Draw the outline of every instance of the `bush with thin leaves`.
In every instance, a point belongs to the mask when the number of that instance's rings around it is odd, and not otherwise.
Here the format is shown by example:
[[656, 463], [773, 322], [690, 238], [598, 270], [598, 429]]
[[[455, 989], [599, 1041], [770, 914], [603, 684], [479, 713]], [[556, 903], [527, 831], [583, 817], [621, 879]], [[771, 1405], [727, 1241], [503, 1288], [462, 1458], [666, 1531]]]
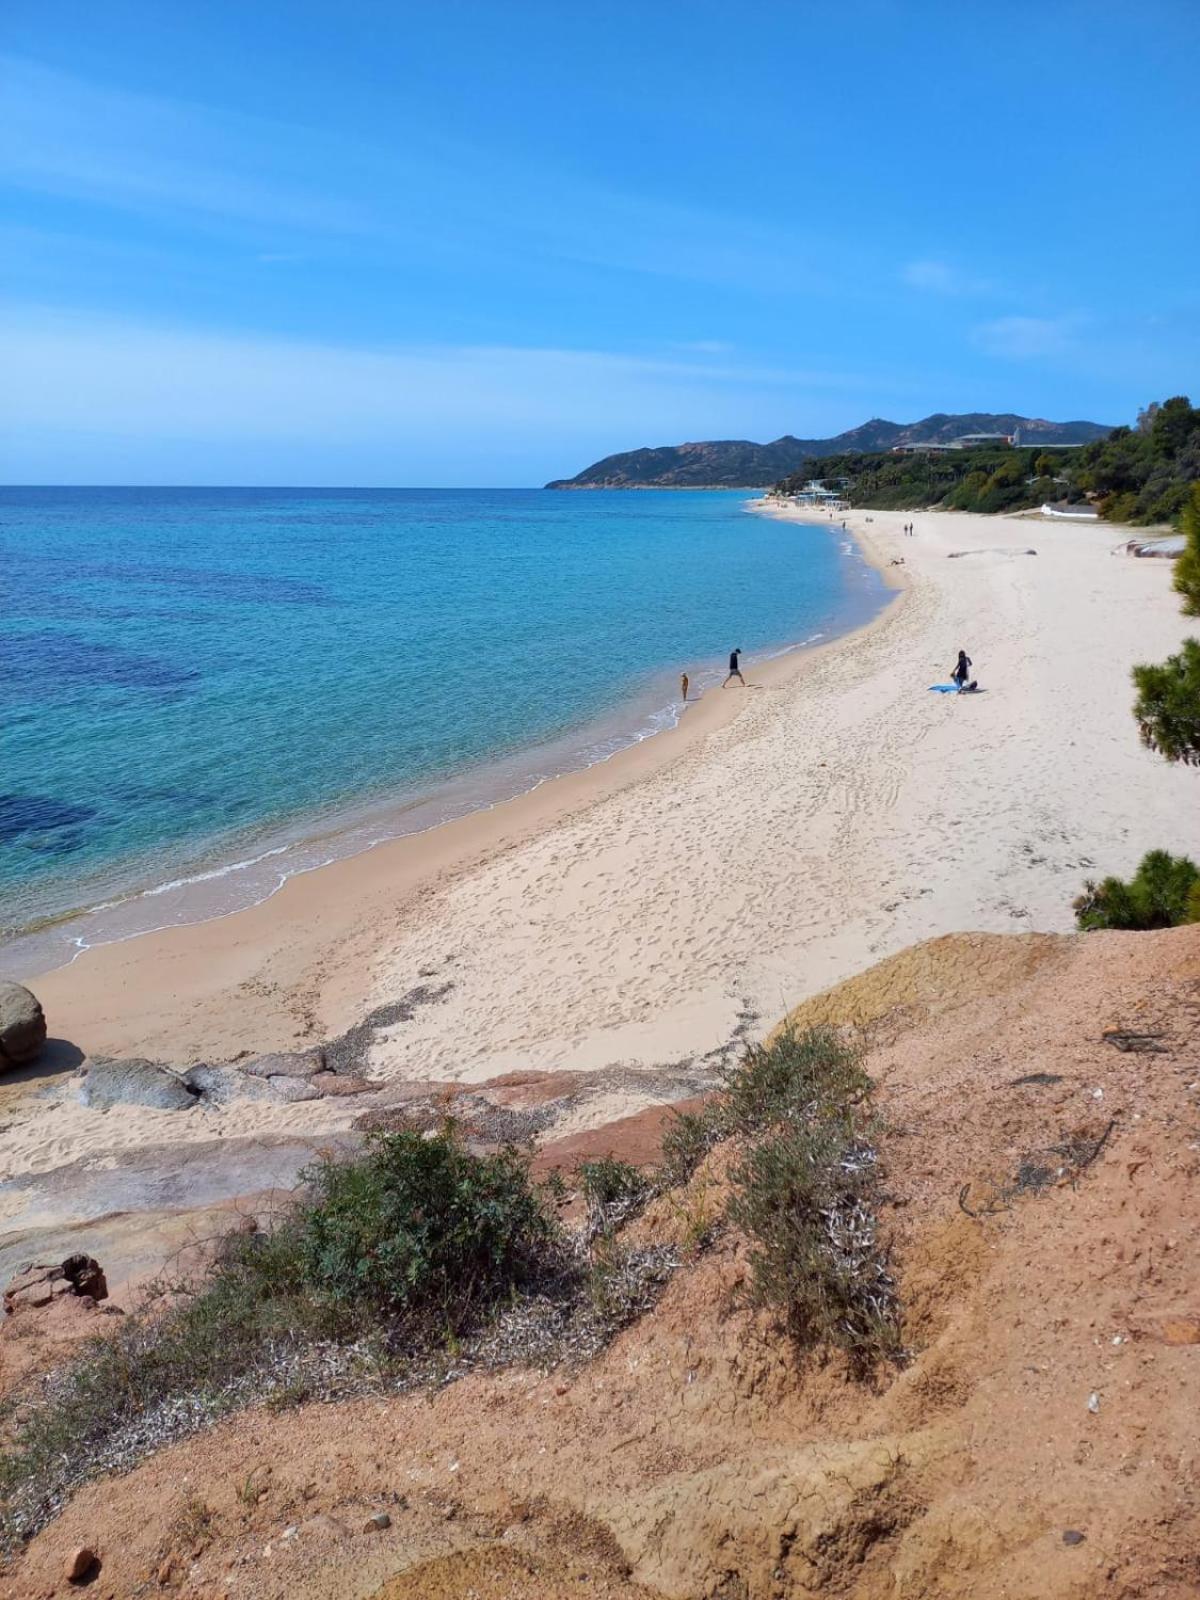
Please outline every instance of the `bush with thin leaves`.
[[785, 1025], [768, 1045], [749, 1045], [738, 1062], [723, 1069], [720, 1089], [697, 1111], [676, 1114], [664, 1133], [662, 1145], [664, 1176], [673, 1185], [685, 1183], [713, 1147], [724, 1139], [752, 1135], [774, 1124], [802, 1119], [829, 1104], [861, 1104], [870, 1092], [870, 1081], [862, 1067], [859, 1054], [830, 1027], [799, 1030]]
[[845, 1352], [856, 1369], [866, 1372], [882, 1358], [899, 1354], [899, 1329], [894, 1288], [876, 1221], [878, 1177], [874, 1140], [876, 1125], [869, 1108], [870, 1082], [857, 1051], [827, 1027], [801, 1031], [785, 1028], [770, 1045], [749, 1050], [743, 1066], [726, 1085], [724, 1113], [728, 1126], [748, 1143], [745, 1156], [731, 1172], [732, 1192], [726, 1215], [750, 1239], [750, 1303], [773, 1310], [799, 1347], [832, 1346]]
[[1146, 853], [1131, 879], [1126, 882], [1112, 875], [1099, 882], [1088, 880], [1082, 893], [1074, 902], [1077, 925], [1083, 932], [1104, 929], [1143, 930], [1162, 929], [1200, 920], [1200, 870], [1190, 858], [1173, 856], [1166, 851], [1157, 850]]
[[1132, 675], [1137, 694], [1133, 711], [1143, 743], [1171, 762], [1200, 766], [1200, 641], [1190, 638], [1184, 641], [1178, 654], [1172, 655], [1161, 665], [1138, 665], [1133, 668]]
[[796, 1123], [833, 1114], [861, 1105], [870, 1093], [870, 1080], [862, 1066], [860, 1053], [842, 1040], [836, 1031], [825, 1026], [803, 1030], [785, 1026], [767, 1046], [749, 1046], [740, 1065], [726, 1073], [720, 1112], [728, 1133], [747, 1135], [780, 1124]]
[[1200, 481], [1192, 485], [1180, 519], [1180, 523], [1186, 546], [1174, 564], [1173, 587], [1183, 598], [1182, 609], [1185, 616], [1200, 617]]
[[662, 1170], [664, 1180], [668, 1187], [678, 1187], [686, 1184], [708, 1153], [724, 1135], [719, 1116], [714, 1114], [715, 1102], [698, 1111], [675, 1112], [664, 1131], [661, 1142]]
[[844, 1351], [857, 1369], [868, 1370], [882, 1358], [898, 1354], [899, 1334], [894, 1288], [877, 1232], [875, 1205], [877, 1185], [874, 1147], [856, 1128], [851, 1115], [822, 1117], [807, 1126], [779, 1127], [756, 1143], [731, 1174], [734, 1187], [727, 1216], [750, 1239], [750, 1303], [773, 1311], [799, 1347], [830, 1346]]
[[605, 1208], [639, 1199], [644, 1195], [650, 1183], [643, 1172], [628, 1162], [610, 1155], [581, 1162], [576, 1170], [584, 1195], [591, 1207]]
[[899, 1322], [894, 1288], [876, 1225], [878, 1174], [873, 1140], [877, 1129], [869, 1104], [871, 1084], [858, 1051], [831, 1028], [783, 1028], [769, 1044], [750, 1046], [739, 1063], [724, 1071], [722, 1088], [700, 1111], [679, 1116], [663, 1137], [664, 1163], [669, 1182], [686, 1182], [716, 1143], [733, 1138], [743, 1154], [730, 1173], [731, 1191], [724, 1214], [750, 1241], [750, 1302], [774, 1312], [799, 1347], [832, 1346], [845, 1352], [855, 1370], [863, 1372], [900, 1353]]

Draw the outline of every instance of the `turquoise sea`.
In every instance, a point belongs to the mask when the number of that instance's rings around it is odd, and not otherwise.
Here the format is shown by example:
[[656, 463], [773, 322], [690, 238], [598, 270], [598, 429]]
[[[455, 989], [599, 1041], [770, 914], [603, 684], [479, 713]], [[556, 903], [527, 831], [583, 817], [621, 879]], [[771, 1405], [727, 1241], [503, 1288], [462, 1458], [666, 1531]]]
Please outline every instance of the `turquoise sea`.
[[685, 667], [700, 687], [720, 677], [731, 646], [757, 657], [859, 625], [884, 603], [884, 585], [829, 522], [810, 528], [746, 513], [747, 492], [0, 488], [0, 853], [0, 966], [28, 971], [66, 959], [87, 944], [249, 905], [298, 870], [518, 792], [557, 772], [590, 763], [676, 720], [678, 672]]

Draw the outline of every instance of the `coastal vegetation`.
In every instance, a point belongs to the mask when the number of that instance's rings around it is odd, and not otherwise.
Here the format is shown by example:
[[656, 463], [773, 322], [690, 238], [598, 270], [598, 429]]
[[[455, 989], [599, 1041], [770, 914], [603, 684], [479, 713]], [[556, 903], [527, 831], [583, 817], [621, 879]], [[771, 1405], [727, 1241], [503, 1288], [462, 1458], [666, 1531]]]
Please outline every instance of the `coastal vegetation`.
[[699, 1166], [713, 1146], [732, 1142], [721, 1207], [687, 1232], [691, 1248], [702, 1249], [726, 1225], [743, 1234], [748, 1248], [746, 1303], [775, 1317], [799, 1350], [834, 1347], [860, 1375], [900, 1353], [899, 1318], [886, 1252], [877, 1231], [879, 1125], [870, 1108], [871, 1084], [857, 1052], [828, 1030], [783, 1030], [769, 1045], [749, 1048], [701, 1111], [679, 1119], [659, 1170], [644, 1172], [610, 1156], [582, 1163], [574, 1176], [588, 1213], [582, 1229], [567, 1227], [557, 1213], [569, 1190], [561, 1175], [535, 1183], [528, 1153], [510, 1147], [482, 1156], [465, 1147], [451, 1123], [432, 1136], [415, 1131], [370, 1134], [358, 1155], [317, 1163], [272, 1223], [236, 1229], [220, 1241], [198, 1282], [163, 1284], [144, 1309], [122, 1318], [112, 1334], [89, 1341], [77, 1359], [6, 1401], [0, 1469], [0, 1543], [12, 1547], [44, 1525], [87, 1477], [130, 1466], [151, 1450], [251, 1404], [277, 1406], [444, 1382], [461, 1373], [520, 1363], [548, 1366], [592, 1356], [625, 1324], [648, 1309], [680, 1260], [674, 1245], [624, 1240], [620, 1231], [654, 1199], [682, 1189], [695, 1210]]
[[1062, 499], [1084, 500], [1082, 491], [1072, 492], [1069, 463], [1078, 452], [1058, 449], [1051, 454], [1041, 447], [1017, 448], [1001, 444], [943, 452], [843, 454], [807, 461], [801, 471], [777, 483], [775, 492], [784, 496], [798, 493], [811, 478], [840, 489], [852, 506], [876, 509], [902, 509], [939, 506], [945, 509], [991, 513], [1023, 509]]
[[1200, 411], [1183, 395], [1147, 406], [1139, 415], [1136, 428], [1118, 427], [1104, 440], [1083, 446], [1074, 456], [1069, 470], [1073, 488], [1094, 501], [1106, 520], [1141, 525], [1174, 521], [1179, 517], [1200, 474]]
[[[1137, 693], [1133, 711], [1144, 743], [1170, 761], [1200, 766], [1200, 641], [1188, 637], [1178, 651], [1161, 664], [1135, 665], [1132, 676]], [[1184, 616], [1200, 617], [1200, 480], [1189, 486], [1180, 517], [1186, 545], [1175, 566], [1174, 587], [1181, 596]], [[1200, 449], [1200, 430], [1191, 427], [1185, 435], [1189, 449], [1194, 442]], [[1200, 461], [1194, 470], [1200, 475]]]
[[[1099, 883], [1088, 881], [1074, 905], [1079, 928], [1153, 929], [1200, 922], [1200, 870], [1191, 859], [1156, 849], [1146, 854], [1128, 883], [1110, 875]], [[1167, 760], [1193, 766], [1200, 765], [1200, 640], [1189, 638], [1162, 664], [1139, 664], [1131, 670], [1137, 693], [1133, 710], [1143, 742]], [[1142, 439], [1170, 438], [1175, 460], [1191, 462], [1192, 477], [1200, 479], [1200, 414], [1185, 401], [1172, 401], [1143, 415]], [[1189, 483], [1180, 503], [1185, 546], [1174, 567], [1173, 586], [1181, 596], [1184, 616], [1200, 617], [1200, 480]]]
[[741, 1155], [732, 1168], [725, 1218], [749, 1240], [749, 1302], [774, 1314], [800, 1349], [822, 1346], [839, 1349], [860, 1374], [900, 1354], [899, 1316], [885, 1249], [875, 1224], [880, 1182], [876, 1143], [881, 1128], [870, 1106], [871, 1085], [858, 1051], [827, 1027], [798, 1031], [785, 1026], [767, 1046], [749, 1047], [743, 1060], [701, 1111], [681, 1115], [663, 1140], [664, 1160], [673, 1181], [684, 1182], [714, 1145], [735, 1139]]
[[828, 439], [803, 439], [788, 434], [765, 445], [745, 440], [715, 440], [638, 449], [607, 456], [571, 478], [553, 480], [545, 486], [552, 489], [671, 487], [765, 487], [789, 474], [812, 475], [808, 467], [814, 460], [852, 453], [882, 452], [920, 442], [945, 444], [969, 434], [1019, 435], [1028, 446], [1080, 444], [1105, 437], [1110, 429], [1088, 421], [1053, 422], [1010, 413], [934, 414], [907, 425], [877, 418]]
[[775, 493], [795, 494], [812, 478], [839, 488], [853, 506], [890, 509], [937, 506], [949, 510], [991, 513], [1033, 508], [1047, 502], [1092, 507], [1107, 521], [1144, 525], [1171, 522], [1183, 515], [1200, 477], [1200, 411], [1183, 395], [1144, 408], [1134, 428], [1120, 426], [1101, 438], [1066, 449], [1047, 449], [1045, 440], [1013, 446], [1000, 443], [950, 450], [854, 450], [815, 456], [775, 485]]
[[1200, 869], [1190, 858], [1173, 856], [1166, 851], [1154, 850], [1145, 855], [1133, 876], [1127, 882], [1111, 875], [1100, 882], [1086, 881], [1083, 892], [1074, 902], [1077, 925], [1084, 932], [1100, 929], [1145, 930], [1167, 928], [1200, 921]]

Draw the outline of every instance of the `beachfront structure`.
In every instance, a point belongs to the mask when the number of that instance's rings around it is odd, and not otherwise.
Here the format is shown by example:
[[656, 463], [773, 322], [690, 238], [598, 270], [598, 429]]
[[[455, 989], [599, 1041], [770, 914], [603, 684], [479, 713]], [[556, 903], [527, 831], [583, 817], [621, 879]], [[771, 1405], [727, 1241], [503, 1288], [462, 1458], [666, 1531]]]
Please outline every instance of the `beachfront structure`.
[[1055, 506], [1045, 502], [1040, 509], [1041, 515], [1051, 518], [1080, 521], [1098, 521], [1099, 517], [1096, 508], [1073, 506], [1065, 508]]
[[896, 445], [891, 448], [891, 453], [905, 455], [943, 453], [987, 446], [1006, 446], [1015, 442], [1013, 436], [1001, 433], [974, 433], [963, 435], [951, 441], [921, 441]]
[[819, 505], [833, 507], [841, 504], [842, 496], [839, 491], [826, 488], [821, 480], [811, 480], [792, 496], [795, 502], [802, 505]]

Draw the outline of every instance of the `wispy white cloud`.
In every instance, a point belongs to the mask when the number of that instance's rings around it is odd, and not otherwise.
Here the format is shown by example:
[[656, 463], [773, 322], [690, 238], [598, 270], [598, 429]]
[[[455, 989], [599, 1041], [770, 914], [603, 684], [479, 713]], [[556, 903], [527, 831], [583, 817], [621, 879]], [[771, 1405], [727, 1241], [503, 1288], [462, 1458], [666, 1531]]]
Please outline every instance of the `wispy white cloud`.
[[920, 290], [924, 294], [941, 294], [951, 299], [1011, 299], [1011, 291], [999, 280], [933, 256], [926, 256], [918, 261], [908, 261], [901, 271], [901, 278], [913, 290]]
[[732, 342], [719, 339], [695, 339], [697, 340], [677, 341], [673, 344], [673, 348], [688, 354], [707, 355], [725, 355], [732, 354], [735, 348]]
[[906, 264], [902, 274], [904, 281], [913, 287], [941, 293], [954, 292], [955, 276], [952, 269], [943, 262], [932, 260], [918, 260]]
[[[182, 328], [12, 304], [0, 309], [0, 338], [6, 353], [6, 383], [0, 387], [0, 429], [11, 437], [4, 470], [10, 480], [30, 481], [18, 456], [24, 440], [63, 441], [68, 454], [80, 440], [100, 436], [127, 441], [134, 457], [151, 462], [163, 441], [187, 445], [197, 462], [210, 450], [257, 448], [266, 462], [279, 450], [308, 452], [310, 481], [332, 481], [320, 465], [351, 449], [359, 462], [373, 452], [372, 481], [435, 481], [420, 464], [479, 447], [546, 461], [547, 475], [578, 455], [588, 459], [653, 438], [716, 436], [758, 425], [764, 436], [809, 425], [848, 406], [847, 396], [877, 392], [879, 380], [863, 374], [779, 367], [707, 356], [499, 346], [354, 346]], [[471, 462], [461, 462], [469, 481], [481, 481]], [[61, 482], [74, 478], [65, 465]]]
[[367, 213], [344, 197], [316, 190], [304, 175], [317, 141], [310, 133], [238, 114], [94, 84], [17, 56], [0, 55], [6, 133], [0, 148], [0, 178], [17, 187], [133, 210], [230, 219], [253, 225], [354, 232], [367, 226]]
[[0, 183], [193, 228], [241, 232], [267, 254], [286, 253], [298, 238], [339, 238], [380, 258], [510, 266], [525, 274], [557, 263], [788, 295], [845, 292], [857, 273], [864, 288], [872, 283], [873, 268], [851, 252], [838, 253], [807, 228], [690, 205], [660, 195], [604, 186], [557, 165], [551, 152], [524, 159], [498, 149], [482, 149], [397, 122], [388, 141], [371, 143], [269, 118], [97, 84], [23, 58], [0, 54], [6, 129], [0, 148]]
[[982, 323], [972, 331], [972, 342], [986, 354], [1002, 359], [1024, 361], [1065, 357], [1076, 347], [1077, 335], [1087, 319], [1077, 314], [1055, 317], [1009, 316]]
[[957, 297], [972, 297], [998, 293], [998, 285], [988, 278], [971, 274], [941, 259], [928, 258], [909, 261], [902, 270], [902, 279], [912, 288], [939, 295]]

